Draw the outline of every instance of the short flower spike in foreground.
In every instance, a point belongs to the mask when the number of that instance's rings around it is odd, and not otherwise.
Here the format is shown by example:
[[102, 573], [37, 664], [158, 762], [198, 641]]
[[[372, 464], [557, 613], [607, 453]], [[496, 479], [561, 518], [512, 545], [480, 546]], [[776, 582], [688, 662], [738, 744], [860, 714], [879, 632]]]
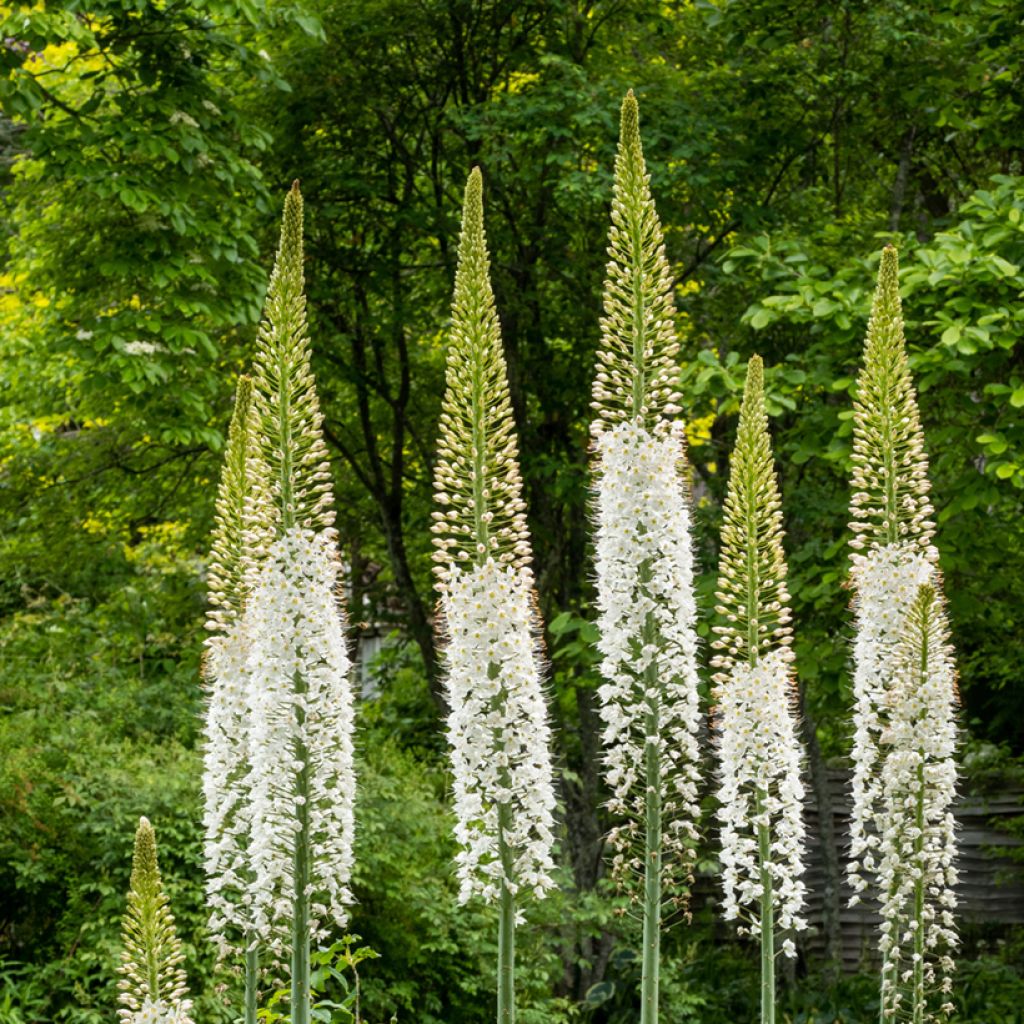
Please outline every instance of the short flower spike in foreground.
[[453, 305], [435, 487], [434, 538], [450, 709], [448, 732], [452, 762], [461, 901], [477, 894], [500, 905], [498, 992], [498, 1024], [512, 1024], [515, 1018], [514, 937], [518, 903], [528, 891], [542, 897], [551, 886], [554, 796], [548, 723], [536, 639], [537, 620], [518, 452], [498, 323], [491, 287], [483, 219], [482, 176], [476, 168], [467, 181]]
[[[923, 436], [904, 342], [896, 250], [890, 246], [883, 251], [854, 408], [852, 528], [852, 579], [856, 625], [855, 637], [852, 848], [851, 880], [858, 898], [873, 884], [884, 913], [881, 1019], [930, 1020], [936, 989], [942, 994], [945, 1013], [956, 937], [953, 921], [956, 843], [949, 811], [955, 795], [953, 712], [956, 694], [939, 578]], [[927, 670], [926, 700], [905, 686], [911, 650], [916, 650]]]
[[[774, 968], [776, 931], [784, 933], [807, 927], [801, 915], [804, 902], [803, 863], [805, 831], [802, 816], [804, 789], [801, 777], [802, 753], [797, 734], [787, 573], [782, 541], [781, 501], [775, 475], [765, 406], [762, 361], [754, 355], [749, 362], [724, 511], [716, 611], [727, 623], [715, 628], [715, 701], [721, 780], [718, 815], [722, 829], [722, 856], [726, 919], [740, 919], [760, 935], [762, 956], [762, 1024], [774, 1024]], [[792, 939], [787, 936], [782, 949], [788, 956], [796, 955]]]
[[192, 1024], [185, 975], [181, 965], [184, 958], [158, 868], [155, 833], [147, 818], [141, 817], [136, 831], [127, 911], [122, 922], [122, 952], [119, 1017], [124, 1024]]
[[616, 164], [598, 367], [593, 388], [596, 510], [596, 563], [602, 672], [607, 682], [600, 688], [606, 779], [614, 797], [609, 806], [618, 821], [611, 834], [615, 875], [643, 908], [642, 1023], [653, 1024], [658, 1018], [660, 934], [663, 902], [677, 908], [685, 900], [696, 844], [700, 716], [697, 671], [696, 605], [683, 428], [674, 418], [679, 411], [677, 354], [671, 274], [650, 189], [639, 135], [637, 103], [631, 91], [622, 104], [620, 139]]

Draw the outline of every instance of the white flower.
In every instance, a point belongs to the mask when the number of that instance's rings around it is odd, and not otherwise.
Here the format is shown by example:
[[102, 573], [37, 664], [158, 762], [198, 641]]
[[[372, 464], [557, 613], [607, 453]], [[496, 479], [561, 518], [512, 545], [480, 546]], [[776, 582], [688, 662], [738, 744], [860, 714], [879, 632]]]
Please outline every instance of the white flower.
[[[492, 559], [467, 571], [451, 565], [441, 598], [448, 642], [444, 652], [451, 709], [447, 733], [451, 749], [457, 840], [461, 848], [456, 858], [462, 903], [476, 893], [488, 900], [498, 899], [502, 882], [513, 892], [528, 889], [541, 897], [552, 885], [552, 854], [555, 800], [549, 749], [550, 736], [534, 632], [533, 583], [529, 568], [503, 565]], [[505, 840], [508, 862], [501, 863], [499, 832]]]
[[[311, 890], [311, 931], [314, 938], [322, 937], [330, 923], [344, 927], [352, 898], [349, 888], [353, 857], [355, 775], [353, 749], [353, 700], [342, 613], [337, 600], [338, 558], [331, 534], [293, 527], [272, 544], [260, 568], [243, 619], [249, 650], [247, 665], [250, 769], [244, 784], [250, 803], [249, 857], [254, 878], [250, 894], [253, 927], [270, 948], [280, 951], [283, 933], [290, 927], [293, 897], [293, 860], [303, 812], [308, 814]], [[295, 797], [300, 772], [305, 774], [309, 805]]]
[[640, 838], [646, 803], [645, 755], [649, 745], [656, 750], [662, 787], [663, 868], [667, 887], [673, 876], [687, 878], [698, 817], [699, 751], [697, 737], [700, 722], [690, 517], [681, 470], [684, 459], [684, 441], [680, 424], [652, 433], [637, 422], [626, 420], [602, 431], [598, 437], [596, 563], [602, 672], [607, 682], [599, 688], [605, 750], [605, 776], [612, 791], [611, 811], [627, 819], [610, 834], [616, 853], [614, 868], [621, 878], [638, 865], [631, 847]]
[[150, 355], [160, 353], [165, 351], [164, 347], [157, 343], [140, 340], [134, 340], [124, 344], [123, 351], [129, 355]]
[[184, 111], [176, 110], [169, 117], [169, 122], [173, 125], [183, 124], [192, 128], [198, 128], [199, 126], [197, 121]]
[[210, 684], [205, 727], [203, 791], [204, 795], [204, 853], [207, 881], [207, 902], [211, 910], [210, 929], [221, 957], [238, 947], [228, 938], [243, 936], [250, 930], [251, 916], [248, 906], [248, 868], [245, 854], [250, 816], [244, 785], [245, 766], [248, 762], [248, 659], [250, 644], [246, 623], [240, 619], [228, 626], [225, 634], [212, 637], [208, 642], [207, 675]]
[[875, 819], [881, 787], [879, 738], [885, 725], [900, 640], [909, 611], [920, 586], [934, 578], [934, 548], [923, 549], [916, 542], [906, 541], [875, 547], [865, 554], [854, 556], [852, 579], [855, 592], [856, 637], [854, 643], [854, 720], [851, 834], [851, 860], [848, 870], [855, 892], [862, 892], [877, 866], [876, 854], [879, 838]]
[[162, 1000], [153, 1001], [147, 998], [139, 1010], [135, 1011], [121, 1011], [123, 1024], [193, 1024], [189, 1012], [191, 1005], [188, 1000], [173, 1003], [169, 1005]]
[[[770, 850], [765, 862], [772, 878], [777, 928], [784, 931], [805, 929], [807, 923], [800, 915], [807, 890], [802, 880], [805, 831], [802, 815], [804, 788], [801, 776], [801, 750], [795, 728], [791, 655], [785, 647], [764, 655], [754, 667], [741, 663], [734, 664], [716, 690], [721, 780], [718, 815], [722, 828], [721, 833], [725, 918], [747, 920], [754, 931], [761, 929], [760, 900], [763, 892], [759, 851], [759, 830], [762, 825], [769, 830]], [[792, 941], [782, 944], [786, 956], [796, 954]]]

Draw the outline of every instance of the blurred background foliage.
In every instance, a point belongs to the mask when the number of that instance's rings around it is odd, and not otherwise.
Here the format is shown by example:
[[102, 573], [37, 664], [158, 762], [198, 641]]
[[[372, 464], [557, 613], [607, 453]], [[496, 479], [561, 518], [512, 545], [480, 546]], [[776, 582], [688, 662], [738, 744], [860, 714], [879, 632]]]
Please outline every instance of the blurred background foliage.
[[[788, 531], [805, 735], [820, 763], [839, 763], [847, 747], [849, 695], [845, 533], [851, 396], [879, 248], [891, 239], [901, 247], [907, 332], [932, 460], [942, 557], [959, 655], [968, 759], [989, 787], [1004, 784], [1023, 752], [1024, 420], [1024, 5], [1018, 0], [685, 0], [235, 0], [47, 0], [0, 6], [0, 802], [0, 1023], [99, 1022], [112, 1014], [118, 929], [137, 815], [153, 819], [204, 1022], [228, 1021], [235, 978], [214, 978], [202, 927], [197, 748], [204, 552], [234, 380], [250, 358], [282, 192], [298, 176], [309, 206], [307, 271], [316, 366], [337, 473], [339, 525], [351, 567], [350, 612], [363, 634], [401, 632], [372, 666], [377, 697], [362, 704], [361, 844], [354, 931], [382, 956], [360, 965], [365, 1018], [463, 1024], [490, 1019], [492, 932], [485, 910], [455, 908], [426, 526], [460, 193], [469, 167], [483, 166], [494, 273], [531, 506], [560, 768], [564, 889], [522, 934], [523, 1022], [631, 1020], [635, 939], [603, 882], [588, 529], [587, 419], [619, 102], [629, 86], [640, 95], [644, 143], [677, 280], [704, 601], [710, 611], [718, 515], [747, 357], [764, 355]], [[679, 1022], [754, 1019], [755, 963], [706, 913], [668, 942], [666, 1001]], [[1021, 1022], [1022, 938], [1011, 933], [972, 949], [960, 975], [961, 1020], [985, 1024]], [[835, 980], [825, 964], [803, 961], [784, 985], [785, 1020], [815, 1024], [871, 1019], [875, 996], [871, 975]]]

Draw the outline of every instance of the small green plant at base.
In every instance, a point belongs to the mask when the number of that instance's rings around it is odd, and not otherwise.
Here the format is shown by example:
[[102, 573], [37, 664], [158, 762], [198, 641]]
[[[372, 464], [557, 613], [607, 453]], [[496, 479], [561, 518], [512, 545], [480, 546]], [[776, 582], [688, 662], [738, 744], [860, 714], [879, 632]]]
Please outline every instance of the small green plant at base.
[[[358, 966], [365, 961], [376, 959], [381, 955], [368, 946], [357, 946], [361, 936], [349, 935], [329, 946], [310, 953], [310, 989], [312, 998], [311, 1019], [326, 1024], [366, 1024], [360, 1012], [360, 982]], [[265, 1006], [258, 1011], [257, 1018], [262, 1024], [276, 1024], [291, 1018], [275, 1009], [279, 1004], [288, 1000], [289, 988], [278, 988], [267, 997]], [[393, 1015], [390, 1021], [397, 1021], [397, 1015]]]

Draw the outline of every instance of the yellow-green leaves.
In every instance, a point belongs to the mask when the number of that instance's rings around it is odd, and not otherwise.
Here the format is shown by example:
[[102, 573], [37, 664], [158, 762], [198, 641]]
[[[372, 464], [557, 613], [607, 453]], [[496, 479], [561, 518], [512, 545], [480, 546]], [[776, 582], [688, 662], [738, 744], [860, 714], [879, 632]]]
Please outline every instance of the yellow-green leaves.
[[591, 429], [597, 434], [623, 420], [638, 420], [643, 427], [652, 431], [679, 412], [678, 370], [676, 363], [679, 347], [675, 331], [672, 275], [665, 253], [662, 228], [652, 200], [640, 136], [637, 102], [631, 90], [622, 104], [620, 136], [615, 171], [601, 335], [598, 370], [594, 382], [592, 407], [597, 414]]

